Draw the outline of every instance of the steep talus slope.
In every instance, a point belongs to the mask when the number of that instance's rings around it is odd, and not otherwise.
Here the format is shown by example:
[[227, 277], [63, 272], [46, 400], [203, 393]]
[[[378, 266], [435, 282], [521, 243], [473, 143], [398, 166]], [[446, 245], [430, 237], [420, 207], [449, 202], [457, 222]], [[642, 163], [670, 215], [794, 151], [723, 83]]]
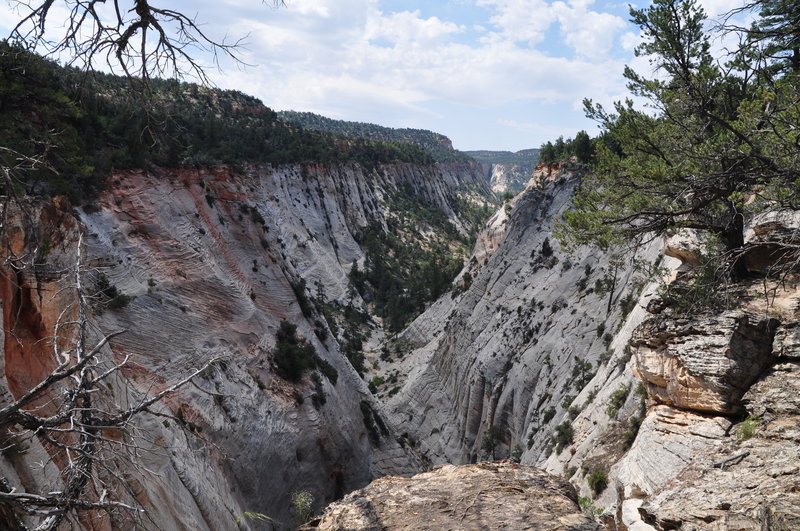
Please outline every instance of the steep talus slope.
[[[561, 252], [551, 234], [554, 224], [567, 204], [578, 178], [575, 168], [566, 168], [543, 187], [531, 187], [508, 205], [508, 221], [498, 218], [489, 227], [494, 236], [479, 237], [475, 253], [483, 258], [470, 261], [471, 284], [436, 302], [403, 333], [400, 340], [413, 349], [389, 371], [396, 370], [403, 386], [392, 396], [385, 397], [392, 424], [433, 463], [464, 463], [478, 461], [485, 433], [492, 425], [498, 430], [495, 457], [508, 457], [517, 446], [524, 462], [534, 462], [559, 443], [552, 437], [555, 426], [564, 420], [570, 405], [569, 400], [580, 392], [600, 365], [607, 360], [607, 348], [626, 305], [630, 304], [635, 275], [628, 263], [609, 264], [608, 259], [582, 247], [571, 257]], [[486, 243], [503, 234], [495, 251], [487, 253]], [[495, 225], [506, 223], [504, 232]]]
[[[133, 384], [129, 399], [160, 391], [209, 359], [221, 358], [215, 368], [165, 400], [160, 408], [188, 429], [179, 431], [173, 421], [146, 417], [137, 422], [145, 437], [146, 467], [159, 475], [130, 477], [147, 512], [146, 528], [226, 529], [245, 512], [265, 513], [281, 526], [290, 524], [290, 495], [300, 489], [313, 493], [317, 507], [381, 475], [418, 472], [422, 466], [413, 451], [397, 442], [365, 384], [340, 352], [335, 333], [313, 301], [343, 301], [349, 296], [347, 274], [355, 261], [364, 259], [356, 235], [371, 223], [387, 226], [394, 195], [400, 188], [441, 209], [457, 230], [467, 231], [456, 208], [455, 192], [486, 193], [478, 164], [416, 166], [399, 164], [365, 168], [356, 164], [166, 170], [155, 168], [116, 174], [93, 208], [81, 211], [79, 224], [67, 204], [62, 213], [70, 222], [56, 241], [63, 242], [66, 264], [74, 263], [78, 232], [85, 231], [84, 263], [90, 285], [103, 277], [120, 293], [133, 299], [121, 308], [95, 309], [91, 326], [99, 333], [125, 329], [105, 355], [118, 360], [131, 357], [119, 384]], [[276, 331], [282, 318], [292, 322], [337, 374], [314, 381], [307, 375], [295, 384], [276, 375], [273, 358]], [[51, 298], [56, 289], [32, 276], [13, 289], [38, 302], [24, 305], [44, 337], [53, 324], [39, 316], [59, 312], [59, 300]], [[14, 354], [15, 306], [4, 296], [6, 379], [33, 379], [48, 368], [35, 371], [20, 367]], [[30, 465], [20, 456], [15, 468], [23, 471]], [[20, 477], [17, 485], [39, 480]], [[70, 281], [56, 272], [54, 280]], [[48, 359], [44, 351], [33, 359]], [[29, 455], [42, 455], [38, 446]], [[50, 260], [62, 259], [51, 251]]]

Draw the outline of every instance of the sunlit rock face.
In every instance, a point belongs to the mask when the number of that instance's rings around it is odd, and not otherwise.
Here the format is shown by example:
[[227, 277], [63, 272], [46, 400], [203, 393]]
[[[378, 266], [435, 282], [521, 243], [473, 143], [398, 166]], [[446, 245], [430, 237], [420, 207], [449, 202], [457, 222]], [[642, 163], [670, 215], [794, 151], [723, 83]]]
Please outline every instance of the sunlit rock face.
[[[635, 273], [630, 263], [611, 264], [608, 257], [581, 246], [571, 256], [563, 252], [552, 233], [580, 177], [577, 169], [558, 168], [504, 206], [478, 238], [468, 271], [473, 279], [469, 286], [437, 301], [402, 333], [399, 340], [410, 348], [410, 352], [386, 370], [398, 372], [400, 388], [393, 396], [384, 396], [392, 424], [432, 463], [468, 463], [483, 459], [482, 442], [487, 429], [494, 425], [500, 432], [495, 457], [507, 458], [516, 450], [524, 463], [542, 462], [553, 448], [551, 437], [556, 426], [569, 419], [567, 395], [579, 406], [585, 404], [593, 390], [601, 398], [614, 390], [613, 384], [588, 384], [596, 370], [614, 373], [622, 350], [612, 343], [627, 302], [626, 312], [635, 307]], [[658, 254], [650, 250], [647, 259], [656, 259]], [[608, 291], [599, 285], [606, 279]]]
[[679, 469], [671, 480], [662, 482], [662, 487], [646, 500], [639, 510], [643, 520], [657, 529], [698, 529], [787, 530], [800, 528], [800, 412], [800, 364], [794, 359], [779, 362], [761, 376], [744, 395], [744, 402], [754, 421], [745, 421], [753, 428], [744, 428], [745, 422], [734, 428], [728, 437], [717, 436], [717, 443], [691, 456], [691, 463]]
[[634, 372], [642, 379], [649, 405], [630, 449], [609, 470], [610, 486], [599, 498], [630, 529], [644, 530], [689, 529], [793, 529], [800, 524], [797, 471], [800, 466], [798, 419], [797, 311], [800, 289], [797, 278], [791, 277], [776, 286], [769, 301], [758, 295], [764, 290], [762, 282], [744, 282], [737, 290], [732, 310], [718, 314], [706, 313], [678, 318], [659, 315], [642, 324], [633, 333], [629, 344]]
[[489, 181], [492, 191], [501, 195], [507, 193], [516, 194], [523, 190], [526, 184], [532, 176], [532, 168], [530, 164], [525, 164], [521, 165], [515, 164], [490, 164], [490, 170]]

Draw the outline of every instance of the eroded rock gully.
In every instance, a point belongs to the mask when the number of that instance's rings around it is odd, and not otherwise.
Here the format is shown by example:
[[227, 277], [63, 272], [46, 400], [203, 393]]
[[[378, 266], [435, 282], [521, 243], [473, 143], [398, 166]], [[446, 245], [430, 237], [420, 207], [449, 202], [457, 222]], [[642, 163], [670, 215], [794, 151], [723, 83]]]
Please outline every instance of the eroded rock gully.
[[[584, 407], [593, 391], [598, 401], [607, 399], [618, 381], [630, 381], [630, 373], [621, 376], [615, 368], [624, 352], [613, 336], [627, 310], [632, 324], [642, 318], [643, 310], [634, 307], [638, 296], [636, 272], [631, 264], [611, 265], [608, 258], [582, 246], [571, 255], [562, 252], [552, 232], [580, 177], [578, 168], [567, 167], [557, 170], [546, 168], [528, 187], [491, 220], [484, 234], [479, 236], [468, 270], [474, 279], [467, 288], [437, 301], [403, 332], [400, 339], [412, 348], [410, 353], [388, 365], [387, 371], [397, 373], [401, 387], [394, 395], [383, 394], [393, 426], [419, 444], [417, 449], [433, 463], [469, 463], [482, 459], [482, 438], [491, 425], [500, 431], [495, 456], [506, 459], [516, 449], [524, 463], [534, 464], [552, 453], [554, 427], [568, 419], [570, 407]], [[594, 385], [585, 385], [607, 365], [609, 382], [597, 380]], [[643, 259], [657, 260], [659, 249], [654, 246], [643, 252]], [[595, 288], [606, 279], [613, 279], [615, 288], [605, 291]]]

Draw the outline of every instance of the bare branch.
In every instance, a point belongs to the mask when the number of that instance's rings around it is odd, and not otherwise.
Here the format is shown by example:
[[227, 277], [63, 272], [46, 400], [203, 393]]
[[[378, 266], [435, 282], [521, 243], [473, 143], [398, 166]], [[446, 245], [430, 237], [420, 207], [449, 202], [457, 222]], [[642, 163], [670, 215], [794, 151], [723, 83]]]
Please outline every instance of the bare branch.
[[[209, 83], [205, 68], [197, 56], [210, 53], [213, 64], [218, 66], [221, 58], [228, 58], [243, 65], [238, 53], [246, 37], [233, 40], [214, 38], [204, 31], [197, 19], [177, 10], [160, 7], [148, 0], [115, 0], [109, 4], [103, 0], [19, 0], [14, 3], [21, 16], [11, 35], [12, 39], [55, 56], [68, 57], [68, 64], [92, 71], [102, 63], [116, 72], [145, 81], [157, 77], [192, 77], [203, 83]], [[62, 20], [52, 21], [51, 10], [56, 4], [69, 12], [66, 24]], [[284, 0], [263, 1], [276, 8], [285, 6]]]

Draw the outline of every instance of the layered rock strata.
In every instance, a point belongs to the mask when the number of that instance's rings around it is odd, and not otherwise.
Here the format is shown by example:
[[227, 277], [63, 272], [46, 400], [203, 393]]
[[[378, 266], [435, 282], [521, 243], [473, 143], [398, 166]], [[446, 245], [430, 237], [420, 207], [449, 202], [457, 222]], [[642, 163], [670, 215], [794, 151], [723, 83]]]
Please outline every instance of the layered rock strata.
[[684, 318], [653, 318], [639, 327], [630, 340], [629, 347], [633, 352], [635, 375], [645, 383], [647, 395], [656, 402], [684, 409], [728, 415], [741, 412], [740, 398], [750, 385], [774, 360], [773, 339], [779, 324], [777, 319], [759, 316], [740, 311], [732, 311], [717, 315], [703, 315]]

